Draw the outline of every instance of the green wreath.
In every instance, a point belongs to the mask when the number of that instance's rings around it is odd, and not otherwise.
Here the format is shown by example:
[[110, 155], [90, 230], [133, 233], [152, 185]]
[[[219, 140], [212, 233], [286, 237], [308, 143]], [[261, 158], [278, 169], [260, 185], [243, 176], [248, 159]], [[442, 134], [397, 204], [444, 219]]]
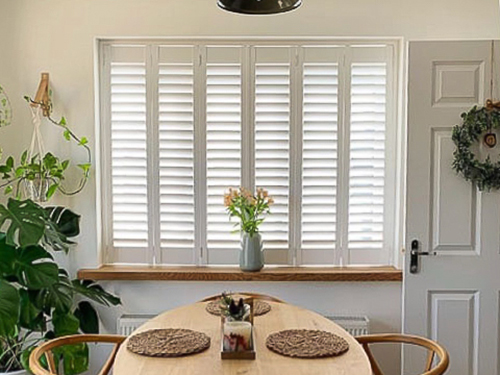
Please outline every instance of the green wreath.
[[[463, 123], [454, 127], [452, 134], [452, 139], [456, 146], [454, 153], [453, 169], [458, 173], [462, 174], [467, 181], [470, 181], [476, 185], [480, 191], [500, 190], [500, 161], [492, 162], [489, 156], [483, 161], [478, 160], [471, 150], [471, 146], [475, 143], [479, 142], [482, 134], [489, 133], [494, 129], [500, 128], [500, 109], [495, 107], [483, 107], [479, 108], [475, 106], [468, 112], [462, 114]], [[496, 143], [496, 139], [494, 135], [490, 134], [494, 139], [492, 147]]]

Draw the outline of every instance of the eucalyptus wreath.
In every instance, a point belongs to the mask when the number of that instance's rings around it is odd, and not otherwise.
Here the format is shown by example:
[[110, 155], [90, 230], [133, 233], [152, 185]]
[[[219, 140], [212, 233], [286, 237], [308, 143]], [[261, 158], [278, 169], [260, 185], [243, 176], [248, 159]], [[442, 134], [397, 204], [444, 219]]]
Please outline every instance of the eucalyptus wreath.
[[465, 179], [475, 184], [480, 191], [500, 190], [500, 161], [492, 161], [489, 156], [484, 161], [480, 161], [476, 156], [471, 148], [476, 143], [480, 142], [482, 134], [500, 128], [500, 109], [474, 106], [471, 110], [462, 114], [461, 116], [463, 120], [462, 125], [458, 125], [453, 128], [452, 139], [456, 146], [454, 153], [453, 169], [458, 173], [462, 174]]

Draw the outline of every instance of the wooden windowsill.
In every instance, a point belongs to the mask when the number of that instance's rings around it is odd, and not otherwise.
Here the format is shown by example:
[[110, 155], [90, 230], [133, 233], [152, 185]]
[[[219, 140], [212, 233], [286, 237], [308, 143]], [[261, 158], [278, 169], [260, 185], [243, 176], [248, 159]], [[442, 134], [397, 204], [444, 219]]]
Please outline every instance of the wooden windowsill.
[[78, 272], [78, 279], [103, 280], [119, 280], [126, 281], [130, 280], [143, 281], [161, 280], [172, 281], [282, 281], [352, 282], [401, 282], [403, 278], [402, 271], [390, 266], [378, 267], [265, 267], [261, 272], [242, 272], [238, 267], [205, 267], [183, 266], [174, 267], [162, 266], [118, 266], [106, 265], [96, 269], [83, 269]]

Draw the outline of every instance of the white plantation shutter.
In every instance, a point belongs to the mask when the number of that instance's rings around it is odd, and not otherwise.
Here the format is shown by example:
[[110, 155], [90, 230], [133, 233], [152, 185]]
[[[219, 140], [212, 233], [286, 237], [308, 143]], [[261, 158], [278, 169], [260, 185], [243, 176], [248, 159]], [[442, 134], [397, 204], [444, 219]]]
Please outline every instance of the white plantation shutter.
[[337, 212], [338, 120], [339, 66], [338, 61], [341, 48], [306, 48], [304, 53], [303, 76], [303, 103], [302, 198], [301, 217], [302, 240], [301, 251], [302, 264], [333, 264], [337, 247], [336, 242]]
[[290, 41], [289, 46], [280, 41], [259, 43], [215, 40], [211, 42], [178, 40], [146, 42], [103, 42], [101, 46], [102, 188], [104, 262], [115, 263], [180, 264], [195, 265], [237, 265], [240, 248], [240, 234], [232, 233], [238, 220], [229, 220], [222, 197], [229, 187], [265, 188], [276, 201], [260, 230], [264, 241], [266, 264], [315, 265], [388, 264], [397, 242], [397, 153], [395, 48], [393, 44], [361, 44]]
[[111, 237], [116, 259], [125, 262], [132, 261], [136, 259], [147, 262], [147, 249], [149, 244], [148, 229], [147, 149], [146, 110], [146, 74], [145, 47], [127, 46], [129, 47], [116, 47], [110, 50], [109, 73], [110, 127], [111, 195], [112, 217], [111, 222], [112, 228]]
[[159, 54], [158, 81], [159, 177], [161, 263], [178, 264], [190, 264], [194, 263], [195, 223], [194, 194], [194, 82], [193, 47], [160, 47]]
[[211, 264], [237, 264], [240, 245], [238, 233], [232, 233], [237, 220], [230, 221], [223, 203], [223, 196], [229, 187], [238, 188], [241, 184], [241, 159], [242, 155], [241, 146], [242, 122], [242, 84], [241, 49], [236, 47], [207, 47], [206, 82], [206, 126], [207, 148], [207, 238], [208, 261]]
[[290, 63], [290, 49], [285, 47], [260, 47], [256, 49], [255, 82], [255, 186], [267, 189], [275, 201], [271, 209], [272, 213], [261, 226], [260, 231], [262, 235], [266, 252], [266, 262], [271, 263], [287, 263], [288, 251], [289, 209], [290, 142], [290, 78], [291, 74]]
[[387, 162], [391, 165], [392, 161], [388, 160], [386, 143], [387, 139], [388, 67], [385, 48], [376, 48], [371, 51], [367, 49], [353, 50], [353, 60], [351, 64], [350, 125], [349, 204], [348, 239], [349, 260], [350, 264], [361, 263], [367, 264], [384, 262], [384, 257], [387, 253], [388, 239], [384, 238], [385, 227], [391, 224], [387, 214], [387, 200], [394, 200], [394, 196], [387, 196], [386, 176]]

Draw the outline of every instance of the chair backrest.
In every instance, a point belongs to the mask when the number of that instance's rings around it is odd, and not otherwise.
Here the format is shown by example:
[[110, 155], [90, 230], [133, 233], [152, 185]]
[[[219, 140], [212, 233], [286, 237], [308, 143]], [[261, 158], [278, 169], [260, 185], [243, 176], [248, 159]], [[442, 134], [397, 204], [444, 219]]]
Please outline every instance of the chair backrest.
[[[267, 295], [263, 294], [246, 292], [237, 292], [233, 293], [230, 293], [230, 295], [238, 296], [256, 299], [257, 300], [261, 300], [279, 303], [285, 303], [284, 301], [272, 296]], [[209, 297], [208, 297], [202, 300], [201, 302], [208, 302], [220, 299], [222, 295], [221, 294], [213, 296]]]
[[[36, 375], [58, 375], [56, 364], [53, 354], [53, 349], [68, 345], [72, 345], [86, 343], [104, 343], [115, 344], [113, 351], [98, 375], [107, 375], [111, 369], [118, 351], [121, 345], [126, 338], [125, 336], [111, 335], [87, 335], [83, 334], [79, 335], [66, 336], [48, 341], [34, 349], [30, 356], [29, 363], [31, 372]], [[49, 369], [47, 371], [40, 363], [40, 359], [45, 356]]]
[[[382, 343], [398, 343], [414, 345], [427, 349], [428, 354], [425, 366], [422, 375], [443, 375], [448, 368], [449, 364], [449, 356], [447, 351], [442, 346], [435, 342], [426, 338], [416, 336], [396, 334], [382, 334], [378, 335], [374, 335], [360, 336], [356, 337], [357, 341], [362, 345], [370, 361], [372, 369], [374, 375], [384, 375], [369, 346], [368, 345]], [[440, 358], [434, 366], [435, 358]]]

